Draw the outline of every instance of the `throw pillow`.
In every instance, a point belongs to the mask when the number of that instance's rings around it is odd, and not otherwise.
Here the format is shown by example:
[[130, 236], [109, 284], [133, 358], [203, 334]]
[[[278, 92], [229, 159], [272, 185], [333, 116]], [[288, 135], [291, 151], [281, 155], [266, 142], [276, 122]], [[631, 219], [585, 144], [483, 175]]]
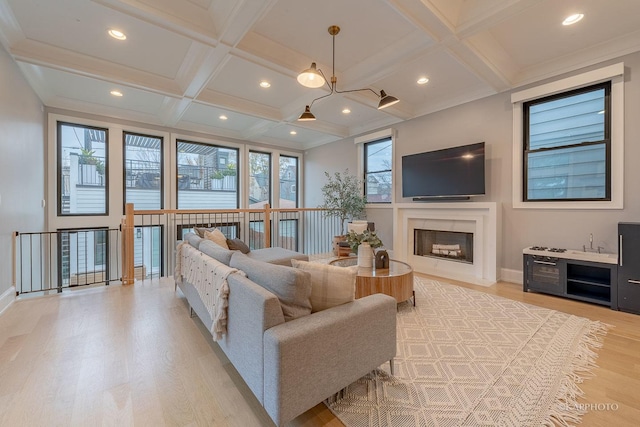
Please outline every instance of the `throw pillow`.
[[292, 259], [291, 262], [293, 267], [310, 273], [312, 286], [311, 297], [312, 312], [316, 312], [339, 305], [347, 303], [355, 299], [355, 285], [357, 268], [347, 267], [341, 267]]
[[212, 241], [225, 249], [229, 250], [226, 237], [219, 229], [215, 228], [211, 231], [205, 230], [204, 234], [204, 238]]
[[237, 239], [227, 239], [226, 242], [230, 250], [238, 250], [242, 252], [244, 254], [246, 254], [250, 252], [250, 248], [241, 240], [236, 238]]
[[213, 228], [195, 227], [194, 228], [194, 232], [199, 236], [204, 239], [204, 235], [205, 231], [213, 231]]
[[230, 263], [230, 267], [239, 269], [245, 273], [249, 279], [266, 289], [278, 297], [286, 321], [305, 316], [311, 313], [311, 304], [309, 299], [311, 292], [311, 283], [309, 273], [294, 268], [271, 264], [260, 261], [253, 260], [247, 256], [238, 251], [234, 251]]

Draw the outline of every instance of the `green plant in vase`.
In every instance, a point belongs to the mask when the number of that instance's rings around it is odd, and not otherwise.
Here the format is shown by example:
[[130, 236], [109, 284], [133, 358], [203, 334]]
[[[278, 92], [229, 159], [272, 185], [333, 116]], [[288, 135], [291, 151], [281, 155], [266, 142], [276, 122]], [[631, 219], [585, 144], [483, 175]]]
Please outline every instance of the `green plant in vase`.
[[363, 231], [365, 232], [358, 233], [351, 231], [346, 235], [346, 240], [350, 247], [352, 252], [358, 254], [358, 247], [363, 243], [368, 243], [373, 250], [382, 246], [383, 246], [383, 243], [376, 233], [368, 230]]

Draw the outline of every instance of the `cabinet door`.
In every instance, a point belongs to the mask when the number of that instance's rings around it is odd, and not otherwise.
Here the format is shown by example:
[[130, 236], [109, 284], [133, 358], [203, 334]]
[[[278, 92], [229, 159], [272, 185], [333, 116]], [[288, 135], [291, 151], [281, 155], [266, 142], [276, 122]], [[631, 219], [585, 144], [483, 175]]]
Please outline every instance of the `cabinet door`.
[[620, 310], [629, 311], [640, 313], [640, 224], [634, 223], [619, 223], [619, 251], [618, 284], [617, 294], [618, 300], [618, 307]]

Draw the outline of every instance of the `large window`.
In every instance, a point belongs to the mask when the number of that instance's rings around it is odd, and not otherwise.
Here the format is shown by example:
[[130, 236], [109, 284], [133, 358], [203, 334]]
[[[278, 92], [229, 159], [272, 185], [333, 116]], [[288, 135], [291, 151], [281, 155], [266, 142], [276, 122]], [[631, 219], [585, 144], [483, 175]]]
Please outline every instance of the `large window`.
[[159, 137], [124, 132], [123, 136], [124, 140], [124, 204], [133, 203], [136, 210], [153, 209], [163, 209], [163, 158], [162, 151], [163, 139]]
[[523, 193], [525, 201], [580, 201], [604, 201], [611, 200], [611, 176], [610, 99], [611, 83], [608, 82], [523, 103], [524, 155], [524, 186]]
[[279, 208], [298, 208], [298, 158], [282, 155], [281, 154], [279, 162], [280, 197]]
[[368, 203], [391, 203], [392, 183], [392, 140], [391, 137], [367, 143], [364, 144], [364, 167], [365, 193]]
[[239, 208], [238, 183], [238, 149], [178, 140], [177, 145], [177, 203], [178, 209], [235, 209]]
[[58, 122], [57, 127], [57, 182], [58, 194], [57, 209], [58, 215], [108, 215], [108, 129]]
[[271, 154], [252, 151], [249, 151], [249, 209], [262, 208], [265, 204], [270, 203], [271, 197]]

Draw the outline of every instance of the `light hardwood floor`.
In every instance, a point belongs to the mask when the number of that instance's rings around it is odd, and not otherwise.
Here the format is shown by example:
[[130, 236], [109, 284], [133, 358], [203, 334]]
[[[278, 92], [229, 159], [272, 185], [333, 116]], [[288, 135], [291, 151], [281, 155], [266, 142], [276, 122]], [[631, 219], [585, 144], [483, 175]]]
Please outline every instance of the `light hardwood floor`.
[[[92, 426], [103, 425], [126, 426], [273, 426], [271, 421], [225, 356], [197, 318], [190, 318], [187, 303], [179, 291], [175, 293], [172, 279], [143, 281], [127, 287], [117, 285], [72, 291], [59, 295], [23, 299], [13, 304], [0, 318], [0, 426]], [[488, 288], [456, 282], [462, 286], [604, 322], [613, 326], [600, 349], [594, 376], [581, 385], [585, 395], [581, 402], [593, 404], [596, 409], [608, 404], [609, 410], [591, 410], [583, 419], [581, 426], [636, 426], [640, 417], [640, 316], [613, 311], [606, 308], [539, 294], [523, 293], [520, 285], [503, 282]], [[314, 426], [343, 426], [324, 405], [320, 404], [290, 423], [291, 427]]]

